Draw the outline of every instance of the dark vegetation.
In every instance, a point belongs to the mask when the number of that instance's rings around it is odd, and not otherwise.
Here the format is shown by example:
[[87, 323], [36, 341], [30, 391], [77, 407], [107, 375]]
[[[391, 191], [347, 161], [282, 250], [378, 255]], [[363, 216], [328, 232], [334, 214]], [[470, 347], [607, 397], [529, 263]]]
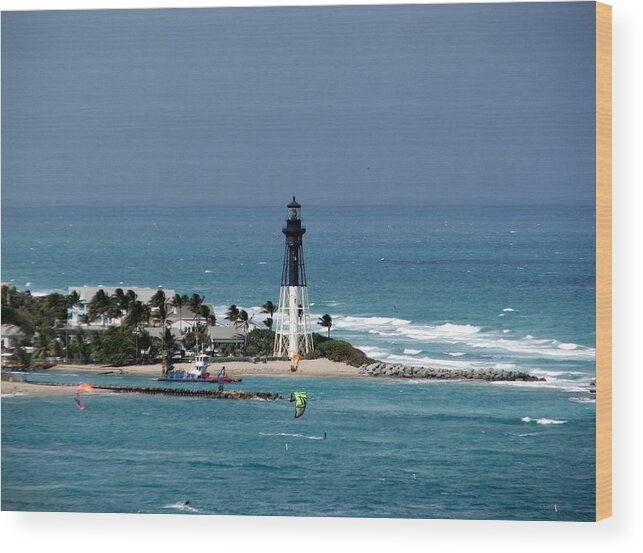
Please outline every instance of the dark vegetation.
[[[25, 336], [15, 344], [12, 359], [2, 363], [18, 368], [51, 366], [52, 360], [61, 359], [72, 362], [108, 364], [118, 366], [136, 363], [145, 364], [159, 362], [163, 351], [171, 350], [192, 349], [208, 342], [207, 325], [216, 323], [214, 315], [204, 303], [205, 298], [197, 294], [166, 297], [161, 289], [147, 304], [139, 301], [133, 291], [117, 289], [111, 297], [101, 289], [87, 305], [87, 312], [80, 327], [67, 327], [68, 312], [80, 303], [80, 298], [75, 292], [69, 295], [54, 293], [44, 296], [34, 296], [28, 291], [19, 291], [14, 287], [2, 286], [2, 323], [18, 326]], [[268, 328], [249, 329], [252, 319], [247, 312], [231, 304], [224, 317], [246, 335], [243, 345], [225, 344], [219, 347], [219, 355], [227, 357], [243, 358], [260, 356], [272, 357], [275, 333], [272, 329], [276, 306], [268, 300], [262, 307], [262, 311], [267, 317], [263, 322]], [[313, 333], [314, 352], [308, 355], [309, 359], [324, 358], [357, 366], [374, 361], [347, 342], [329, 338], [333, 319], [327, 314], [319, 319], [318, 324], [327, 330], [327, 336]], [[188, 307], [199, 318], [193, 327], [183, 332], [180, 344], [167, 328], [161, 338], [151, 337], [142, 325], [156, 324], [163, 328], [170, 307]], [[121, 326], [106, 325], [108, 318], [121, 318]], [[83, 325], [98, 321], [99, 331], [90, 331]], [[25, 346], [33, 347], [33, 353], [27, 353]]]

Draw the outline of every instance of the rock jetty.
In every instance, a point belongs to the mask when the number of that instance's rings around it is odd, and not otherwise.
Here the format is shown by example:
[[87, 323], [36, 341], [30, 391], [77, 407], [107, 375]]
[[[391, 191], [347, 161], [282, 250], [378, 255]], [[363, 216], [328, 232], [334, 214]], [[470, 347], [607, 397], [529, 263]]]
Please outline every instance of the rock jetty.
[[[219, 391], [199, 389], [189, 389], [169, 387], [141, 387], [133, 386], [92, 384], [93, 390], [103, 390], [118, 393], [136, 393], [152, 395], [180, 396], [187, 397], [198, 397], [210, 399], [251, 399], [276, 400], [283, 398], [280, 394], [272, 392], [229, 390]], [[28, 384], [35, 384], [49, 386], [62, 386], [73, 387], [79, 384], [47, 382], [38, 382], [23, 380]]]
[[359, 374], [376, 377], [388, 377], [445, 380], [472, 380], [495, 381], [521, 381], [528, 382], [546, 380], [520, 371], [500, 369], [452, 369], [436, 368], [416, 367], [380, 362], [365, 364], [359, 367]]

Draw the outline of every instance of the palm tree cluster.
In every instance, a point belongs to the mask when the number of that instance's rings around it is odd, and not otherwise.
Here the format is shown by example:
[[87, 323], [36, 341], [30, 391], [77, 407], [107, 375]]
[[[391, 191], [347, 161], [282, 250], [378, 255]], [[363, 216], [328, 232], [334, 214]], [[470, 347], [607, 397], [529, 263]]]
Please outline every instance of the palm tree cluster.
[[[158, 290], [147, 303], [139, 300], [135, 291], [118, 288], [110, 295], [101, 288], [87, 304], [86, 314], [81, 317], [81, 323], [88, 325], [93, 321], [100, 321], [103, 331], [90, 334], [82, 327], [68, 327], [68, 318], [73, 309], [83, 304], [76, 290], [67, 295], [57, 293], [35, 297], [28, 291], [20, 292], [10, 286], [2, 286], [2, 322], [18, 325], [27, 337], [25, 343], [34, 343], [34, 358], [61, 357], [87, 362], [93, 360], [117, 364], [129, 363], [135, 360], [152, 362], [160, 352], [181, 347], [190, 350], [204, 346], [210, 339], [208, 333], [209, 325], [215, 325], [217, 318], [205, 302], [205, 296], [198, 294], [177, 294], [168, 298], [163, 290]], [[254, 315], [234, 304], [226, 308], [225, 319], [244, 333], [243, 352], [258, 347], [255, 342], [261, 337], [262, 350], [269, 347], [274, 335], [272, 329], [277, 308], [272, 301], [266, 301], [261, 308], [267, 330], [254, 330], [251, 339], [252, 345], [248, 346], [248, 335]], [[167, 323], [171, 308], [175, 308], [178, 317], [180, 336], [178, 344]], [[333, 322], [329, 313], [319, 318], [318, 325], [327, 329], [329, 339]], [[144, 328], [151, 324], [162, 329], [160, 338], [152, 338]], [[194, 314], [190, 327], [184, 328], [185, 307]], [[120, 325], [116, 326], [109, 323], [120, 319]]]

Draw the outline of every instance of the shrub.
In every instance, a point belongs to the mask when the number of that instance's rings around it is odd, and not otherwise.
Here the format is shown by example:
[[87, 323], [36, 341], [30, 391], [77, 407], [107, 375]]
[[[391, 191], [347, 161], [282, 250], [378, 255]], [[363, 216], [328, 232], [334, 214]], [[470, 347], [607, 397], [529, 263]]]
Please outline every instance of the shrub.
[[315, 351], [308, 358], [325, 358], [332, 361], [341, 362], [357, 367], [365, 363], [369, 364], [375, 362], [375, 360], [368, 358], [365, 353], [343, 340], [327, 339], [322, 341], [315, 347]]
[[263, 355], [268, 356], [272, 355], [274, 346], [275, 332], [267, 329], [254, 329], [248, 334], [246, 344], [246, 355], [252, 356], [257, 355]]

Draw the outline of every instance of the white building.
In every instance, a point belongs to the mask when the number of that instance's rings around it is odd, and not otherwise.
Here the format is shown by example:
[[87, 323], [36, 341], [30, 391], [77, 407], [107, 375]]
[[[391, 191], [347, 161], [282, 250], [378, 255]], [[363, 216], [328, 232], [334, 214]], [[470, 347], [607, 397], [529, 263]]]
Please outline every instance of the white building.
[[[99, 290], [103, 290], [110, 298], [119, 288], [126, 294], [130, 290], [136, 294], [138, 300], [145, 304], [149, 302], [153, 295], [162, 290], [165, 294], [168, 300], [176, 294], [175, 289], [155, 288], [137, 287], [121, 285], [122, 286], [70, 286], [68, 289], [68, 294], [75, 292], [79, 295], [79, 304], [73, 307], [68, 310], [68, 325], [74, 327], [82, 326], [81, 317], [88, 314], [88, 310], [89, 304]], [[122, 322], [122, 318], [105, 318], [104, 325], [120, 326]]]

